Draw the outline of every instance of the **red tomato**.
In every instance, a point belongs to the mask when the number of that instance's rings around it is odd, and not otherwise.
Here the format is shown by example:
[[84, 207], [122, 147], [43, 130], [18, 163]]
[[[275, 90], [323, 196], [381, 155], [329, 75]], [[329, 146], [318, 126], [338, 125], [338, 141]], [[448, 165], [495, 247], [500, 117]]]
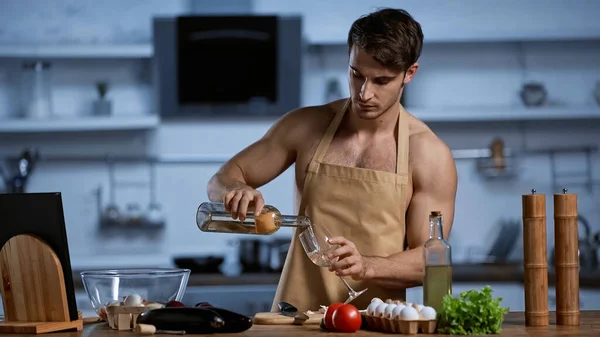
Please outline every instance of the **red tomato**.
[[355, 332], [360, 329], [362, 322], [362, 318], [358, 309], [354, 306], [350, 304], [346, 304], [339, 307], [334, 311], [333, 316], [333, 325], [336, 331], [345, 332]]
[[334, 325], [332, 321], [334, 312], [336, 311], [336, 309], [344, 305], [344, 303], [336, 303], [329, 305], [324, 315], [326, 329], [332, 331], [334, 330]]

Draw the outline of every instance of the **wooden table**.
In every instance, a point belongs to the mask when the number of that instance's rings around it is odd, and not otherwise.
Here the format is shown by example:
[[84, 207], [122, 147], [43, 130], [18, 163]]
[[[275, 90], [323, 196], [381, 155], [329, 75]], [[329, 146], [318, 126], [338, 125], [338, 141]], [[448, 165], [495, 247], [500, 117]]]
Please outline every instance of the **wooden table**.
[[[524, 322], [524, 316], [522, 312], [518, 312], [508, 313], [505, 317], [502, 333], [489, 336], [512, 336], [516, 337], [529, 336], [541, 337], [564, 336], [574, 337], [579, 336], [585, 337], [600, 336], [600, 311], [581, 311], [581, 325], [578, 327], [570, 327], [556, 326], [554, 313], [550, 313], [550, 319], [551, 325], [548, 327], [525, 327]], [[211, 336], [220, 337], [228, 337], [239, 336], [258, 337], [313, 336], [321, 334], [317, 325], [298, 326], [266, 325], [254, 325], [251, 329], [243, 333], [233, 334], [214, 334]], [[26, 337], [40, 336], [63, 337], [114, 337], [135, 336], [136, 334], [132, 332], [111, 330], [105, 323], [94, 324], [86, 325], [83, 332], [54, 333], [47, 335], [2, 334], [3, 336]], [[390, 334], [381, 333], [361, 330], [353, 334], [343, 333], [322, 333], [322, 337], [347, 337], [352, 336], [356, 337], [367, 336], [390, 336]], [[418, 337], [425, 336], [441, 336], [439, 335], [428, 335], [421, 334], [412, 336]], [[160, 335], [163, 336], [174, 336], [172, 335]]]

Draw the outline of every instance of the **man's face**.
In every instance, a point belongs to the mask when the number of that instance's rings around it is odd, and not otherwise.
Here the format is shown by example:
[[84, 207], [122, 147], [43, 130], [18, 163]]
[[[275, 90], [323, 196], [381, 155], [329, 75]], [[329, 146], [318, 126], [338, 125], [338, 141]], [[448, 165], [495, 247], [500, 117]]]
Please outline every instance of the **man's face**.
[[388, 69], [376, 61], [368, 54], [361, 50], [357, 46], [353, 46], [350, 53], [349, 62], [349, 84], [352, 101], [352, 112], [362, 119], [375, 119], [379, 117], [395, 104], [399, 102], [404, 85], [410, 81], [416, 72], [418, 65], [416, 63], [409, 68], [407, 72], [399, 72]]

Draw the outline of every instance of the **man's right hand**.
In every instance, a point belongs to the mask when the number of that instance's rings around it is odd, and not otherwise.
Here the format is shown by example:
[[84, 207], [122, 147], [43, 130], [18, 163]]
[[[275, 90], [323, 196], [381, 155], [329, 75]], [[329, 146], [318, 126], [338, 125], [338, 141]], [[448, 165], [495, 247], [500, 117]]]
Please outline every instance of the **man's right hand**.
[[253, 207], [255, 216], [257, 216], [261, 213], [264, 206], [264, 200], [261, 192], [247, 185], [232, 188], [225, 196], [224, 201], [225, 209], [231, 214], [233, 219], [239, 218], [242, 222], [245, 220], [247, 211], [251, 207]]

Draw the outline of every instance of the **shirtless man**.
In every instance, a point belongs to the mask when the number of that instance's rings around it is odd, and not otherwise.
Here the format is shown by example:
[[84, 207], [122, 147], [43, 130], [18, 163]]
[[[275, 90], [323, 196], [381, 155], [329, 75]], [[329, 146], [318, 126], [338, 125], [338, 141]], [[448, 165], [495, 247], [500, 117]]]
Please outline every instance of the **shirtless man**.
[[348, 67], [350, 98], [291, 111], [277, 121], [265, 135], [226, 162], [208, 183], [209, 200], [223, 202], [234, 218], [244, 219], [247, 210], [252, 206], [258, 215], [265, 203], [261, 194], [257, 189], [273, 180], [295, 163], [295, 180], [299, 214], [308, 215], [315, 224], [326, 226], [336, 237], [329, 242], [341, 246], [328, 255], [335, 262], [328, 268], [321, 268], [311, 263], [294, 235], [281, 277], [273, 307], [282, 299], [304, 310], [316, 310], [322, 305], [345, 301], [349, 293], [337, 276], [343, 276], [355, 290], [370, 289], [352, 302], [360, 309], [365, 309], [372, 297], [404, 299], [406, 288], [422, 285], [424, 275], [423, 258], [423, 245], [429, 237], [429, 215], [431, 211], [441, 211], [443, 215], [444, 237], [448, 238], [453, 222], [457, 184], [457, 173], [451, 151], [425, 124], [405, 110], [399, 102], [405, 85], [410, 82], [417, 72], [423, 37], [420, 25], [405, 10], [383, 9], [355, 20], [348, 34], [349, 63]]

